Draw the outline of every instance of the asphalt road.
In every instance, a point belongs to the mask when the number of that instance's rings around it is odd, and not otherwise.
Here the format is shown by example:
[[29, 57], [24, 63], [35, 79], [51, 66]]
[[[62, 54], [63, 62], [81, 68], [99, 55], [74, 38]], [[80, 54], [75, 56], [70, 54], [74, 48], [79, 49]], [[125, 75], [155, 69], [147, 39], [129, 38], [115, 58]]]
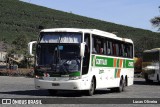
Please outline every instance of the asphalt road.
[[[160, 98], [160, 86], [158, 83], [146, 84], [143, 78], [135, 78], [134, 83], [135, 84], [131, 86], [126, 88], [124, 92], [119, 93], [113, 92], [109, 90], [100, 90], [96, 91], [95, 95], [91, 96], [87, 96], [84, 94], [79, 93], [72, 91], [62, 91], [58, 92], [55, 96], [50, 96], [47, 90], [36, 90], [34, 87], [34, 82], [33, 78], [20, 77], [16, 77], [0, 76], [0, 98], [96, 98], [94, 99], [99, 98]], [[121, 106], [125, 107], [126, 106], [122, 104], [118, 105], [111, 104], [110, 106], [118, 107]], [[68, 106], [76, 106], [80, 107], [84, 105], [71, 104]], [[136, 107], [137, 104], [131, 104], [131, 106]], [[65, 103], [60, 106], [62, 107], [66, 107]], [[154, 105], [152, 104], [153, 105], [148, 104], [144, 107], [148, 106], [149, 107]], [[87, 104], [86, 107], [91, 107], [90, 104]], [[99, 104], [95, 104], [91, 106], [93, 107], [98, 105]], [[101, 104], [101, 106], [107, 107], [106, 106]], [[157, 104], [153, 106], [159, 106], [158, 104]], [[140, 104], [140, 106], [144, 106], [144, 105]], [[96, 101], [95, 99], [95, 101], [94, 104]]]

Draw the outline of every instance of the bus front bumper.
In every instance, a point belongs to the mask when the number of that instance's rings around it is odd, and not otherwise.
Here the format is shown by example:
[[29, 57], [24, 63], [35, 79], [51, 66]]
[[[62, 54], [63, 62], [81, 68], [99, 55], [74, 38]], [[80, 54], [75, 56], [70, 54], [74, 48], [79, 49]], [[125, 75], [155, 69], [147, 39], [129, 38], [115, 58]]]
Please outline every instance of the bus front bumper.
[[63, 90], [84, 90], [86, 89], [82, 88], [82, 84], [81, 79], [76, 80], [62, 81], [53, 81], [49, 80], [35, 79], [35, 88], [38, 89], [48, 89]]

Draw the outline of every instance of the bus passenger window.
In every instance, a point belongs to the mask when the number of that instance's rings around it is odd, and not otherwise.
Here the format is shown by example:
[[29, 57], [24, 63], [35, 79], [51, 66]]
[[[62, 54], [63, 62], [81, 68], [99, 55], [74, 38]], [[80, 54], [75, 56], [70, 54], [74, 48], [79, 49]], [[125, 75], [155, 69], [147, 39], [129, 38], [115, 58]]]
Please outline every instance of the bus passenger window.
[[123, 57], [121, 56], [123, 56], [122, 51], [122, 46], [123, 45], [119, 44], [119, 56]]
[[103, 45], [104, 45], [103, 48], [104, 46], [103, 52], [104, 50], [104, 55], [106, 55], [106, 51], [107, 47], [106, 49], [107, 46], [105, 41]]
[[109, 46], [107, 50], [108, 54], [108, 55], [112, 55], [113, 50], [112, 49], [112, 42], [109, 42], [108, 46]]
[[124, 46], [124, 57], [127, 57], [127, 48], [128, 47]]
[[104, 38], [100, 38], [100, 45], [99, 43], [100, 47], [100, 54], [104, 54]]
[[127, 57], [130, 57], [130, 50], [128, 45], [127, 48]]
[[96, 38], [92, 37], [92, 53], [94, 54], [98, 53], [96, 52], [95, 43], [95, 39]]
[[130, 58], [133, 58], [133, 48], [134, 47], [130, 46]]
[[109, 55], [111, 54], [110, 45], [108, 40], [106, 43], [106, 54]]
[[125, 48], [124, 44], [121, 44], [122, 50], [122, 55], [124, 58], [126, 54], [125, 53]]
[[113, 55], [116, 56], [116, 46], [113, 42]]
[[98, 38], [96, 41], [96, 48], [97, 54], [101, 54], [100, 53], [101, 49], [100, 51], [101, 47], [101, 42]]
[[114, 45], [116, 46], [116, 56], [119, 56], [119, 44]]

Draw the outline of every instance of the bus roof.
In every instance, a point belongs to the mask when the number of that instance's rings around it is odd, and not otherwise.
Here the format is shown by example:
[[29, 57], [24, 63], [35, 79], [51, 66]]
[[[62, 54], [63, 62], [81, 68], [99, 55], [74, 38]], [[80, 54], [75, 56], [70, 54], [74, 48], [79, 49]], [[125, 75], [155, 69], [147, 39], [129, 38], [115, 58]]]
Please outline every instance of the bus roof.
[[160, 51], [160, 48], [154, 48], [150, 50], [146, 50], [142, 52], [147, 52], [145, 53], [150, 52]]
[[40, 31], [43, 32], [76, 32], [85, 33], [89, 33], [102, 36], [105, 37], [116, 39], [121, 41], [133, 43], [134, 42], [130, 39], [117, 37], [115, 34], [107, 32], [101, 30], [93, 29], [89, 29], [75, 28], [52, 28], [50, 29], [44, 29]]

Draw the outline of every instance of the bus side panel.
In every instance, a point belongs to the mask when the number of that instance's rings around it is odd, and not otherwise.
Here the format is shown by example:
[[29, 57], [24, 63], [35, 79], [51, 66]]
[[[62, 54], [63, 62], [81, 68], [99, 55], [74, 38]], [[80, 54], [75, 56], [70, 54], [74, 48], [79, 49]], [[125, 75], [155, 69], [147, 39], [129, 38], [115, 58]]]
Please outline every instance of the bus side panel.
[[91, 71], [93, 76], [94, 74], [96, 78], [96, 89], [110, 88], [114, 87], [118, 87], [119, 85], [120, 78], [115, 78], [115, 73], [114, 75], [115, 69], [114, 68], [110, 68], [98, 67], [92, 67], [92, 71]]
[[125, 79], [127, 78], [126, 83], [127, 81], [127, 86], [133, 85], [134, 77], [134, 68], [123, 68], [121, 73], [121, 77], [122, 75], [124, 80]]

